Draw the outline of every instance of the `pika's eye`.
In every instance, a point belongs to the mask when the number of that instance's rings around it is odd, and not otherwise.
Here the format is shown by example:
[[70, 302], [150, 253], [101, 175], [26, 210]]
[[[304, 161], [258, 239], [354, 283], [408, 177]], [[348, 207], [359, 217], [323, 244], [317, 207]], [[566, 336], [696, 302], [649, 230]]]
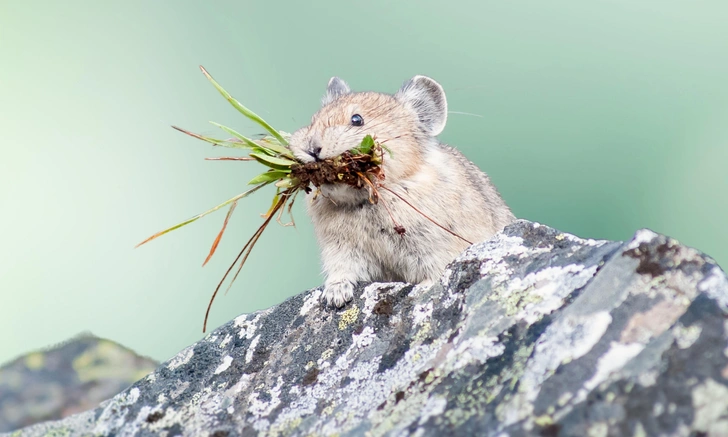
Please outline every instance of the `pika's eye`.
[[364, 121], [361, 115], [357, 114], [354, 114], [351, 118], [351, 122], [353, 126], [362, 126], [364, 123]]

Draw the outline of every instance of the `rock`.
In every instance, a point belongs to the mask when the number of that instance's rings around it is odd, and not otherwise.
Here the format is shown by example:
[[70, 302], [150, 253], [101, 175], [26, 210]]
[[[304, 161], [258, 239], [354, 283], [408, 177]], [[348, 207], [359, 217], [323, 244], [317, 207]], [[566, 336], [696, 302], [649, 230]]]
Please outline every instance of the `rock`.
[[131, 436], [154, 435], [216, 436], [259, 435], [298, 436], [316, 435], [517, 436], [728, 435], [728, 279], [712, 259], [667, 237], [642, 229], [627, 243], [581, 239], [535, 223], [520, 220], [489, 241], [474, 245], [452, 263], [439, 284], [427, 289], [399, 283], [371, 284], [359, 290], [360, 297], [340, 311], [325, 309], [319, 302], [321, 289], [310, 290], [265, 311], [240, 316], [184, 350], [142, 380], [94, 410], [22, 430], [18, 435], [31, 436], [58, 433]]
[[150, 359], [139, 356], [132, 351], [114, 342], [88, 334], [84, 334], [47, 350], [32, 352], [0, 367], [0, 432], [9, 431], [45, 420], [58, 419], [93, 408], [127, 388], [134, 382], [145, 376], [157, 367], [158, 363]]

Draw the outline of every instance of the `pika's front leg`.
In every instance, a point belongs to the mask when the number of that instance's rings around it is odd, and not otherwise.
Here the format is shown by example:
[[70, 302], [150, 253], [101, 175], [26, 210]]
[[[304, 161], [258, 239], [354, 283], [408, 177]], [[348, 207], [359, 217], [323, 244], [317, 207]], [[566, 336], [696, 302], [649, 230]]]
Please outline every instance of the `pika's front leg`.
[[353, 299], [354, 295], [354, 288], [357, 283], [371, 280], [375, 273], [376, 267], [366, 256], [355, 248], [341, 242], [337, 244], [324, 247], [322, 251], [322, 258], [323, 270], [326, 276], [322, 298], [327, 304], [340, 308]]

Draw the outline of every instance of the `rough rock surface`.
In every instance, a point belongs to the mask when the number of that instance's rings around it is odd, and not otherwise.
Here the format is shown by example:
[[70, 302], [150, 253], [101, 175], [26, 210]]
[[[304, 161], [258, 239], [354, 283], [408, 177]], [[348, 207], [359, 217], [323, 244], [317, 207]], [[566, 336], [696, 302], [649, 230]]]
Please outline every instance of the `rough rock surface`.
[[120, 392], [155, 369], [158, 363], [148, 358], [141, 357], [130, 350], [112, 341], [89, 334], [84, 334], [54, 347], [29, 353], [0, 367], [0, 432], [9, 431], [45, 420], [58, 419], [93, 408]]
[[519, 221], [491, 240], [472, 246], [451, 265], [439, 284], [427, 290], [400, 283], [367, 285], [351, 305], [335, 312], [319, 305], [320, 289], [311, 290], [264, 311], [238, 317], [186, 349], [138, 383], [92, 411], [22, 430], [19, 435], [42, 435], [49, 432], [96, 435], [184, 435], [188, 436], [293, 435], [537, 436], [728, 435], [728, 279], [711, 259], [668, 238], [643, 229], [628, 243], [586, 240], [531, 222]]

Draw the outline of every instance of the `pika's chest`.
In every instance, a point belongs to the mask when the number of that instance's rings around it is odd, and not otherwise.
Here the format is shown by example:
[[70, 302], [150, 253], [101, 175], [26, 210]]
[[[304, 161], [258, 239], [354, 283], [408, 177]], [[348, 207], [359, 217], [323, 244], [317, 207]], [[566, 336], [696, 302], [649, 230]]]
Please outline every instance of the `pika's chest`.
[[399, 223], [383, 202], [371, 203], [367, 196], [363, 196], [355, 203], [342, 204], [328, 198], [318, 198], [314, 200], [309, 211], [319, 237], [327, 237], [360, 241], [362, 245], [385, 245], [393, 249], [403, 247], [407, 243], [397, 231]]

